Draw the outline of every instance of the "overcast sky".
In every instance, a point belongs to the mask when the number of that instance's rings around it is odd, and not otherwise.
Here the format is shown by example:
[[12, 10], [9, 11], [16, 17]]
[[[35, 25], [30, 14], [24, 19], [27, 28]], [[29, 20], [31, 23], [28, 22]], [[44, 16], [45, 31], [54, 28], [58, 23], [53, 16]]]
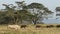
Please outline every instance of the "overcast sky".
[[[54, 9], [58, 6], [60, 6], [60, 0], [24, 0], [27, 4], [29, 4], [33, 2], [41, 3], [45, 6], [49, 8], [51, 10], [56, 10]], [[23, 0], [0, 0], [0, 9], [4, 7], [1, 5], [5, 3], [6, 4], [14, 4], [15, 2], [16, 1], [23, 1]]]
[[[48, 9], [54, 11], [57, 6], [60, 6], [60, 0], [23, 0], [28, 4], [29, 4], [33, 2], [35, 2], [43, 4], [44, 6], [50, 8]], [[5, 8], [1, 5], [4, 4], [15, 4], [15, 1], [24, 1], [22, 0], [0, 0], [0, 9]], [[58, 20], [52, 19], [48, 19], [50, 20], [45, 20], [45, 22], [52, 22], [50, 23], [54, 22], [57, 23], [55, 22], [60, 22], [59, 18]]]

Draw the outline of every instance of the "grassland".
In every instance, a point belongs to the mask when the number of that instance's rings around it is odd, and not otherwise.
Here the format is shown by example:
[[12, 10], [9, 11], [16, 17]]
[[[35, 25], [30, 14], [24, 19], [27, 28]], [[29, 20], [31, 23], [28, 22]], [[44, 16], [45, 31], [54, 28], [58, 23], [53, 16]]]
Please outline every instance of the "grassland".
[[18, 29], [20, 30], [9, 29], [8, 30], [7, 25], [0, 25], [0, 34], [60, 34], [60, 28], [52, 27], [54, 28], [38, 28], [38, 29], [34, 27], [36, 26], [33, 25], [29, 25], [29, 27], [24, 28], [26, 29], [22, 28]]

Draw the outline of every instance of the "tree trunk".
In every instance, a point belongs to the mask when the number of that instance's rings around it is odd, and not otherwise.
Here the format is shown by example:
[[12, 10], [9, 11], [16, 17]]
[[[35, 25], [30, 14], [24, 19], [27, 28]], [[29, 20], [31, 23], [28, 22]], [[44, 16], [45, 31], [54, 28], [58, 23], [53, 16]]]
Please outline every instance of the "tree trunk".
[[21, 20], [21, 25], [22, 23], [22, 18]]
[[18, 24], [18, 19], [17, 17], [15, 24]]

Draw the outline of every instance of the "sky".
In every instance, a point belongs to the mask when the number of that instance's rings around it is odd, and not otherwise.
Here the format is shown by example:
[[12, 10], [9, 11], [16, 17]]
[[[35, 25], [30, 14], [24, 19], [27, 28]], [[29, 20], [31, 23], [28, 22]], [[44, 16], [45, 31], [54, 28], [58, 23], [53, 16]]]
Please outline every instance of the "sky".
[[[33, 2], [37, 2], [37, 3], [40, 3], [43, 4], [45, 7], [47, 7], [48, 9], [52, 11], [55, 12], [55, 9], [57, 6], [60, 6], [60, 0], [24, 0], [26, 4], [26, 3], [29, 4]], [[0, 9], [3, 9], [4, 8], [4, 6], [2, 6], [2, 4], [15, 4], [16, 6], [15, 1], [23, 1], [23, 0], [0, 0]], [[60, 19], [57, 20], [56, 19], [48, 19], [48, 20], [44, 20], [47, 23], [48, 22], [48, 23], [52, 23], [53, 22], [53, 23], [59, 23], [60, 21], [59, 21]], [[55, 14], [54, 14], [55, 15]], [[55, 17], [55, 16], [54, 17]]]

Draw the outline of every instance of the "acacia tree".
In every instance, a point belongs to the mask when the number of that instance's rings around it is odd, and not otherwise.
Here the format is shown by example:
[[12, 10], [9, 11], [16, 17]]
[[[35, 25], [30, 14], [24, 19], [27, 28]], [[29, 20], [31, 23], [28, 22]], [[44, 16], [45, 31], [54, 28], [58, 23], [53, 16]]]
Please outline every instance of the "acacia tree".
[[19, 8], [23, 8], [18, 10], [20, 12], [18, 12], [20, 16], [20, 20], [22, 24], [23, 20], [31, 20], [31, 17], [29, 17], [33, 15], [29, 12], [28, 11], [28, 10], [24, 9], [28, 7], [24, 7], [27, 5], [23, 2], [26, 2], [24, 1], [20, 2], [16, 2], [16, 4], [17, 4]]
[[[56, 12], [56, 16], [60, 16], [60, 7], [57, 7], [55, 8]], [[55, 18], [58, 19], [60, 17]]]
[[60, 11], [60, 7], [56, 7], [55, 11], [56, 9], [56, 11]]
[[[13, 22], [15, 24], [14, 11], [15, 11], [15, 6], [13, 6], [13, 4], [9, 4], [8, 6], [7, 4], [3, 4], [3, 6], [5, 6], [5, 9], [6, 11], [5, 12], [8, 12], [6, 13], [6, 16], [8, 19], [10, 18], [12, 23]], [[12, 6], [11, 6], [12, 5]]]
[[[12, 20], [10, 21], [14, 21], [14, 24], [17, 24], [20, 20], [22, 24], [23, 20], [31, 19], [29, 17], [29, 15], [33, 15], [31, 13], [26, 10], [22, 9], [21, 11], [20, 9], [18, 10], [14, 9], [18, 7], [14, 6], [13, 5], [13, 4], [6, 5], [8, 4], [3, 4], [4, 7], [5, 5], [5, 9], [7, 13], [6, 12], [7, 17], [12, 17], [11, 18]], [[23, 8], [23, 6], [25, 6], [23, 2], [25, 2], [23, 1], [21, 2], [16, 2], [19, 8]], [[9, 19], [10, 18], [8, 18], [8, 19]]]
[[35, 25], [39, 19], [40, 23], [41, 23], [41, 22], [44, 18], [48, 18], [47, 14], [48, 15], [54, 13], [49, 10], [47, 9], [49, 8], [45, 8], [45, 6], [41, 4], [37, 3], [32, 3], [28, 5], [27, 8], [28, 9], [34, 9], [32, 11], [34, 15], [32, 16], [34, 16], [33, 19]]

